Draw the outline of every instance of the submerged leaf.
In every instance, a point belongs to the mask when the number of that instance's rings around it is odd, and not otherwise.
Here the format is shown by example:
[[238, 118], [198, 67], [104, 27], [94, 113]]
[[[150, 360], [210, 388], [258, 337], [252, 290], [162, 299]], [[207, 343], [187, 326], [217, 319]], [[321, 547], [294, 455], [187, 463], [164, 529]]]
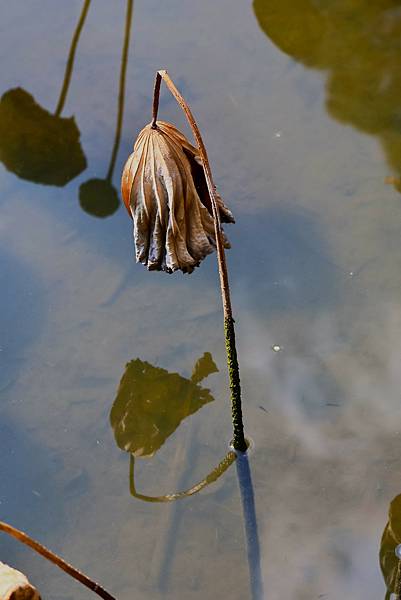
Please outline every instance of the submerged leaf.
[[[146, 265], [149, 270], [163, 270], [169, 272], [180, 270], [190, 273], [199, 262], [214, 250], [216, 246], [211, 202], [198, 150], [171, 124], [158, 120], [155, 128], [149, 124], [141, 131], [134, 146], [134, 151], [127, 160], [122, 177], [122, 194], [125, 205], [134, 222], [134, 234], [136, 250], [136, 260]], [[234, 222], [233, 215], [217, 194], [217, 202], [222, 222]], [[224, 246], [229, 249], [229, 244], [223, 233]]]

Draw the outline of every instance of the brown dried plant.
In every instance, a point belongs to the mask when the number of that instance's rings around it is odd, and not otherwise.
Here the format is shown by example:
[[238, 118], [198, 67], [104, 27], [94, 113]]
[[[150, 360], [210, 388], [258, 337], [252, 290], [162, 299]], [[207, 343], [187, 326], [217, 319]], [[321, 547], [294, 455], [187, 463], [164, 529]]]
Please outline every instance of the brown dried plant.
[[[135, 143], [133, 152], [129, 157], [124, 168], [122, 178], [122, 194], [125, 205], [134, 222], [134, 235], [136, 250], [136, 260], [146, 265], [149, 270], [163, 270], [170, 273], [179, 270], [189, 273], [216, 247], [212, 206], [199, 152], [175, 126], [163, 121], [157, 121], [154, 125], [150, 123], [142, 129]], [[224, 204], [220, 196], [216, 193], [221, 222], [235, 222], [231, 212]], [[223, 233], [224, 248], [229, 248], [228, 240]]]
[[[140, 133], [134, 147], [134, 151], [128, 159], [122, 175], [122, 195], [129, 213], [133, 219], [137, 261], [145, 264], [150, 270], [164, 270], [170, 272], [180, 269], [184, 272], [192, 272], [202, 259], [216, 248], [224, 317], [224, 324], [228, 371], [230, 383], [233, 429], [233, 445], [236, 450], [246, 452], [247, 446], [243, 428], [239, 371], [225, 250], [229, 245], [221, 226], [221, 222], [234, 222], [233, 215], [224, 204], [215, 187], [205, 146], [200, 131], [189, 106], [165, 70], [159, 70], [156, 74], [153, 101], [152, 121]], [[193, 146], [173, 125], [157, 120], [161, 83], [162, 79], [184, 112], [198, 147]]]

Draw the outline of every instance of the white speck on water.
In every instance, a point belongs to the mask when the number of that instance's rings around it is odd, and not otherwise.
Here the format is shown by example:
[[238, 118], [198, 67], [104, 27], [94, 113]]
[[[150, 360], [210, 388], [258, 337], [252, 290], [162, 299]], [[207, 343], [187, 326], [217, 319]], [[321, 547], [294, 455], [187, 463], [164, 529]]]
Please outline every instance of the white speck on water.
[[41, 494], [36, 490], [32, 490], [32, 492], [35, 496], [40, 497], [41, 497]]
[[282, 347], [280, 345], [276, 344], [272, 346], [272, 350], [277, 353], [278, 352], [282, 351]]
[[283, 131], [279, 130], [275, 132], [274, 137], [278, 139], [279, 138], [281, 138], [282, 134], [282, 132]]
[[350, 271], [349, 274], [350, 277], [353, 277], [354, 273], [355, 272]]

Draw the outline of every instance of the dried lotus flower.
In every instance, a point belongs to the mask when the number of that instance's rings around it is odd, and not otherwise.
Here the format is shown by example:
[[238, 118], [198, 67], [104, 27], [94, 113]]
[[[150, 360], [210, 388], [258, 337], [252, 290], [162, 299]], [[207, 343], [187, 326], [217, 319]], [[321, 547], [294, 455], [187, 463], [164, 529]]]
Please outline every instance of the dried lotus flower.
[[[122, 196], [128, 211], [133, 219], [137, 261], [146, 265], [149, 270], [156, 270], [192, 272], [204, 257], [216, 249], [224, 316], [224, 324], [228, 371], [230, 384], [233, 431], [232, 445], [237, 451], [246, 452], [247, 446], [243, 428], [239, 371], [225, 251], [230, 246], [221, 227], [221, 222], [234, 222], [233, 215], [224, 204], [215, 187], [205, 146], [198, 126], [188, 105], [165, 70], [159, 70], [156, 74], [153, 102], [152, 121], [140, 133], [135, 143], [133, 152], [126, 162], [122, 176]], [[193, 133], [197, 148], [192, 145], [181, 132], [172, 125], [157, 119], [161, 83], [162, 79], [183, 110]]]
[[[163, 270], [171, 273], [179, 269], [189, 273], [216, 247], [212, 207], [199, 152], [176, 127], [167, 122], [157, 121], [155, 125], [149, 124], [141, 131], [135, 143], [133, 152], [128, 159], [124, 168], [122, 179], [122, 195], [126, 206], [134, 221], [134, 235], [136, 250], [136, 260], [146, 265], [149, 270]], [[221, 222], [234, 222], [233, 215], [217, 195]], [[223, 233], [224, 247], [229, 248], [229, 244]]]

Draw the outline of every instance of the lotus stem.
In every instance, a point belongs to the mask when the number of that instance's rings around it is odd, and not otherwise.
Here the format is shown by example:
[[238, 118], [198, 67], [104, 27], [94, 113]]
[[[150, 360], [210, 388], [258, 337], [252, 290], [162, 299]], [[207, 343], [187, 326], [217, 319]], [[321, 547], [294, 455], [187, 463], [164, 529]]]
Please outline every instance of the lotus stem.
[[7, 523], [0, 521], [0, 530], [13, 537], [31, 548], [57, 566], [71, 576], [90, 589], [102, 598], [106, 600], [117, 600], [103, 588], [84, 574], [72, 566], [57, 555], [35, 540], [28, 536], [28, 535]]
[[85, 0], [78, 23], [77, 24], [73, 37], [69, 53], [63, 82], [62, 88], [55, 112], [55, 116], [60, 116], [64, 106], [70, 82], [74, 63], [76, 50], [81, 32], [88, 12], [91, 0]]
[[157, 127], [157, 119], [161, 81], [163, 80], [185, 114], [198, 146], [212, 207], [216, 242], [217, 257], [224, 316], [224, 326], [228, 368], [231, 396], [233, 431], [233, 437], [232, 444], [235, 449], [242, 452], [246, 452], [247, 446], [244, 435], [241, 400], [241, 394], [239, 370], [235, 339], [234, 318], [233, 320], [227, 266], [221, 229], [220, 217], [216, 199], [216, 189], [214, 185], [209, 161], [206, 150], [200, 131], [189, 106], [172, 81], [166, 70], [159, 70], [156, 75], [153, 101], [152, 128]]
[[127, 0], [127, 4], [124, 39], [122, 54], [120, 73], [117, 119], [115, 137], [110, 162], [106, 179], [111, 181], [114, 169], [120, 142], [123, 118], [124, 109], [125, 91], [126, 71], [127, 66], [132, 19], [133, 7], [133, 0]]

